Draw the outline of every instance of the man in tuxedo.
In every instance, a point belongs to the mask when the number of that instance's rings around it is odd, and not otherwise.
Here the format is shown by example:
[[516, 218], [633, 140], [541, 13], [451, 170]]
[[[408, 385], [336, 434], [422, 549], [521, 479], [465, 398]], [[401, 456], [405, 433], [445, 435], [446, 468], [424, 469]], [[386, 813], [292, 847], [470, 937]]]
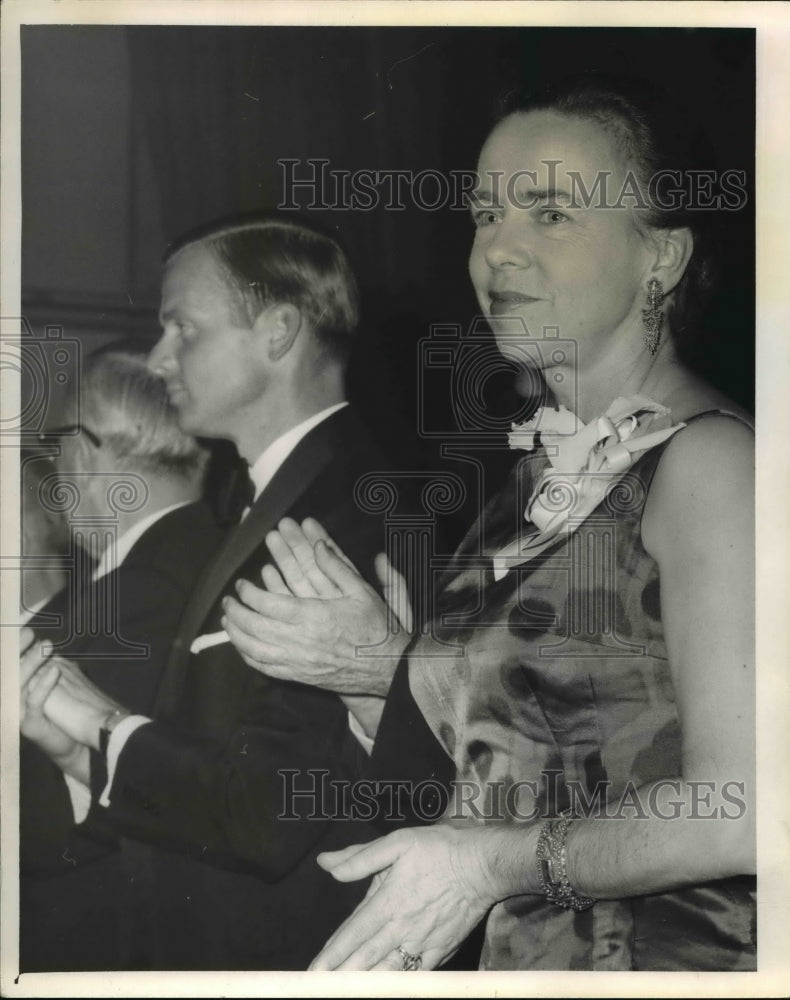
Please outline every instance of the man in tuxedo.
[[[47, 504], [72, 501], [68, 517], [72, 558], [69, 584], [36, 611], [28, 621], [38, 639], [50, 642], [57, 653], [75, 660], [98, 688], [139, 712], [149, 712], [180, 617], [194, 581], [222, 537], [201, 495], [207, 454], [197, 441], [180, 429], [163, 381], [147, 370], [147, 346], [137, 341], [115, 341], [87, 358], [71, 423], [57, 432], [56, 474], [40, 482]], [[25, 971], [116, 967], [123, 939], [125, 878], [117, 842], [110, 834], [100, 839], [87, 835], [82, 824], [89, 807], [89, 791], [72, 773], [65, 776], [31, 741], [40, 735], [41, 718], [23, 716], [20, 761], [20, 918], [21, 968]]]
[[65, 667], [44, 708], [49, 718], [91, 752], [92, 815], [126, 834], [125, 846], [140, 891], [139, 916], [127, 968], [303, 969], [361, 897], [364, 885], [339, 885], [316, 865], [316, 853], [375, 836], [364, 824], [347, 818], [329, 783], [355, 779], [358, 757], [348, 732], [347, 700], [314, 687], [269, 679], [247, 667], [222, 630], [223, 600], [241, 577], [257, 581], [270, 557], [264, 538], [283, 516], [318, 518], [368, 579], [375, 582], [374, 556], [386, 547], [382, 517], [363, 512], [354, 500], [360, 476], [387, 468], [344, 396], [344, 371], [357, 321], [356, 284], [346, 259], [334, 240], [291, 218], [271, 217], [236, 225], [214, 227], [188, 237], [173, 248], [166, 260], [160, 317], [163, 333], [150, 358], [150, 367], [164, 377], [184, 431], [232, 440], [250, 468], [253, 502], [195, 588], [181, 624], [151, 718], [119, 700], [99, 698], [72, 669]]

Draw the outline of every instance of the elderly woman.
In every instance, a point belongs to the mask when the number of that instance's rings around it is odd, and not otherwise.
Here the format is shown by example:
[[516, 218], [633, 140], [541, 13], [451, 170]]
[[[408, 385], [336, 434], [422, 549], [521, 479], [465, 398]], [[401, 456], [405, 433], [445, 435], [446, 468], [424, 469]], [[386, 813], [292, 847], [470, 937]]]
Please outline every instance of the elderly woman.
[[[358, 721], [375, 741], [397, 741], [416, 708], [456, 769], [455, 793], [439, 823], [394, 833], [321, 859], [339, 881], [376, 875], [366, 898], [312, 964], [317, 969], [436, 968], [487, 914], [483, 969], [754, 969], [754, 899], [753, 434], [732, 404], [682, 366], [674, 338], [694, 335], [692, 308], [699, 305], [709, 272], [711, 212], [695, 212], [688, 170], [704, 166], [677, 112], [636, 88], [587, 80], [560, 88], [511, 112], [493, 129], [482, 150], [471, 208], [476, 232], [469, 267], [477, 298], [503, 352], [539, 369], [555, 397], [510, 436], [523, 455], [507, 484], [463, 543], [440, 587], [433, 633], [413, 639], [386, 628], [386, 607], [323, 541], [317, 524], [287, 525], [271, 543], [293, 595], [269, 572], [266, 592], [244, 582], [226, 609], [229, 635], [256, 669], [359, 696]], [[379, 643], [376, 657], [355, 656], [356, 646]], [[375, 733], [394, 673], [393, 694]]]

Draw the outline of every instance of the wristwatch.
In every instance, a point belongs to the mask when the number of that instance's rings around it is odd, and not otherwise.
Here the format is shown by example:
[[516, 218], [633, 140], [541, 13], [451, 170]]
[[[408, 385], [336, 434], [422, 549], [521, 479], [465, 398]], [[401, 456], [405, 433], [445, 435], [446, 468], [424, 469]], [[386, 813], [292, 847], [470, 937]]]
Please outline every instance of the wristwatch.
[[112, 733], [121, 721], [129, 717], [130, 713], [122, 709], [116, 709], [108, 714], [101, 726], [99, 732], [99, 748], [102, 755], [106, 756], [110, 737]]

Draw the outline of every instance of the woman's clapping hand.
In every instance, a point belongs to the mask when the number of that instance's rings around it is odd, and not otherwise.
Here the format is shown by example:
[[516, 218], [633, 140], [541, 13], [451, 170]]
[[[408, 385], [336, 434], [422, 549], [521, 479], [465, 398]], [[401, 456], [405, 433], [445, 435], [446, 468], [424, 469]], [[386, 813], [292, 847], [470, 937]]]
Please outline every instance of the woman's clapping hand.
[[340, 881], [353, 881], [375, 875], [365, 899], [332, 936], [310, 966], [311, 970], [402, 970], [405, 964], [399, 947], [412, 956], [420, 956], [422, 969], [434, 969], [450, 957], [499, 898], [489, 868], [491, 832], [481, 827], [457, 828], [443, 822], [432, 827], [401, 829], [368, 844], [352, 846], [340, 851], [319, 855], [319, 864]]

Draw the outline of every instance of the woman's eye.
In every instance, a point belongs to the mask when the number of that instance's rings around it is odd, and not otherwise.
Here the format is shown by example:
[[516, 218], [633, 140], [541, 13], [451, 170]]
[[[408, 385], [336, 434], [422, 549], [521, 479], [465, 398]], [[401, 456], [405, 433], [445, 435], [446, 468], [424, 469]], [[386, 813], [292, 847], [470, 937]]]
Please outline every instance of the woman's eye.
[[495, 209], [491, 208], [480, 207], [472, 210], [472, 219], [475, 227], [479, 228], [494, 224], [498, 221], [498, 215]]
[[553, 225], [557, 225], [568, 221], [568, 216], [556, 209], [542, 209], [539, 215], [540, 221], [546, 224]]

